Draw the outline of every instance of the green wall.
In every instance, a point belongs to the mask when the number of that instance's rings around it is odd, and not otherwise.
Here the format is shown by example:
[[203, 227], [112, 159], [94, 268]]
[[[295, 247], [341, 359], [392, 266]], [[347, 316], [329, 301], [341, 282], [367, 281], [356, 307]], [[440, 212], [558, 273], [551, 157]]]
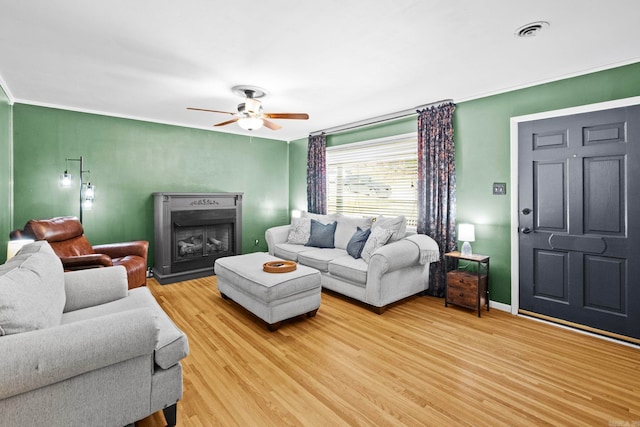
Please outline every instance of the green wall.
[[12, 123], [12, 108], [9, 99], [1, 85], [0, 88], [0, 237], [0, 264], [6, 260], [6, 248], [11, 226], [11, 209], [12, 205], [11, 194], [11, 145], [12, 135], [11, 131]]
[[[14, 226], [19, 229], [30, 219], [79, 214], [78, 187], [64, 189], [59, 187], [58, 178], [65, 168], [65, 158], [84, 158], [85, 170], [90, 170], [90, 180], [96, 187], [96, 201], [92, 210], [84, 212], [84, 228], [88, 239], [95, 244], [141, 239], [150, 240], [151, 246], [149, 265], [153, 265], [153, 192], [243, 192], [243, 253], [267, 249], [264, 234], [266, 228], [288, 221], [287, 169], [288, 143], [281, 141], [241, 136], [217, 132], [20, 104], [13, 105], [14, 148]], [[68, 162], [68, 168], [76, 180], [79, 172], [79, 162]], [[254, 245], [255, 238], [259, 240], [259, 246]]]
[[[476, 240], [473, 244], [473, 252], [491, 255], [491, 299], [506, 304], [511, 304], [510, 237], [510, 198], [514, 189], [510, 186], [510, 117], [636, 96], [640, 96], [640, 63], [630, 65], [501, 94], [458, 103], [454, 115], [454, 136], [456, 147], [457, 221], [476, 223]], [[306, 138], [291, 142], [289, 165], [290, 173], [290, 192], [289, 199], [292, 206], [306, 207], [306, 172]], [[329, 137], [328, 145], [352, 142], [408, 132], [415, 130], [416, 120], [412, 119], [408, 121], [378, 126]], [[507, 196], [492, 196], [492, 182], [507, 182]]]

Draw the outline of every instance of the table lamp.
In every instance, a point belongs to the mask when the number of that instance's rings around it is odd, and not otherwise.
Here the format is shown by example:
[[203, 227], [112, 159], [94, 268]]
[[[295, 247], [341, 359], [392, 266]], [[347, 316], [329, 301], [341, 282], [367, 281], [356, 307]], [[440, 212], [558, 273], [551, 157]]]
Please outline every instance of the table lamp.
[[473, 224], [459, 224], [458, 229], [458, 240], [464, 242], [461, 249], [461, 254], [467, 256], [472, 255], [472, 250], [471, 246], [469, 242], [475, 241], [475, 232]]

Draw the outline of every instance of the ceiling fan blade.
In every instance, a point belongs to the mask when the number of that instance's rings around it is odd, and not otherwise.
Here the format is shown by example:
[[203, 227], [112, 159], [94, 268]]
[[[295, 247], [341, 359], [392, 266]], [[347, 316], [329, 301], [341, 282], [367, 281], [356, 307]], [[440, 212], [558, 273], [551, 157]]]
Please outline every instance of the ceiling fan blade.
[[236, 118], [223, 122], [213, 125], [216, 126], [222, 126], [230, 124], [238, 121], [240, 119], [236, 117]]
[[227, 114], [234, 115], [235, 113], [223, 111], [207, 109], [197, 108], [191, 107], [187, 107], [188, 110], [202, 111], [209, 112]]
[[264, 117], [266, 117], [274, 119], [294, 119], [305, 120], [309, 119], [309, 115], [306, 113], [263, 113]]
[[277, 130], [281, 128], [281, 126], [275, 123], [270, 121], [263, 118], [263, 122], [264, 126], [272, 130]]

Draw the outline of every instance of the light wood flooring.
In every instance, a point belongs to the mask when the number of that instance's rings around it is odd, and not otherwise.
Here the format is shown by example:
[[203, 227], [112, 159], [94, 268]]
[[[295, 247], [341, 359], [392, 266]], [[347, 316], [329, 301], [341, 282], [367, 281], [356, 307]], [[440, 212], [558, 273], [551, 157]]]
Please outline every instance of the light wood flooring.
[[[392, 306], [381, 316], [354, 302], [329, 292], [323, 292], [321, 306], [315, 318], [300, 317], [284, 323], [278, 331], [269, 332], [264, 323], [232, 301], [223, 300], [217, 290], [215, 276], [162, 286], [151, 278], [149, 287], [161, 305], [189, 338], [190, 354], [184, 361], [184, 395], [178, 406], [178, 426], [405, 426], [640, 426], [640, 350], [492, 309], [480, 318], [472, 311], [452, 306], [445, 308], [442, 298], [413, 297]], [[165, 426], [161, 411], [135, 424], [139, 427]]]

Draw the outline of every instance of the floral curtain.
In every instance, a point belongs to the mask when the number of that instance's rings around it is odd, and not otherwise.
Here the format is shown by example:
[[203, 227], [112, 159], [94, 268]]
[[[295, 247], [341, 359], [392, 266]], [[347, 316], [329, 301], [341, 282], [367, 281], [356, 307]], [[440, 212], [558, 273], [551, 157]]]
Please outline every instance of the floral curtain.
[[310, 135], [308, 145], [307, 176], [307, 201], [308, 205], [307, 209], [309, 213], [327, 214], [326, 177], [326, 135], [323, 133], [315, 136]]
[[431, 285], [427, 293], [440, 297], [444, 296], [446, 272], [444, 253], [455, 250], [456, 193], [454, 150], [453, 127], [452, 119], [455, 106], [452, 102], [418, 111], [418, 216], [417, 233], [430, 235], [438, 244], [440, 249], [440, 262], [431, 264], [430, 277]]

